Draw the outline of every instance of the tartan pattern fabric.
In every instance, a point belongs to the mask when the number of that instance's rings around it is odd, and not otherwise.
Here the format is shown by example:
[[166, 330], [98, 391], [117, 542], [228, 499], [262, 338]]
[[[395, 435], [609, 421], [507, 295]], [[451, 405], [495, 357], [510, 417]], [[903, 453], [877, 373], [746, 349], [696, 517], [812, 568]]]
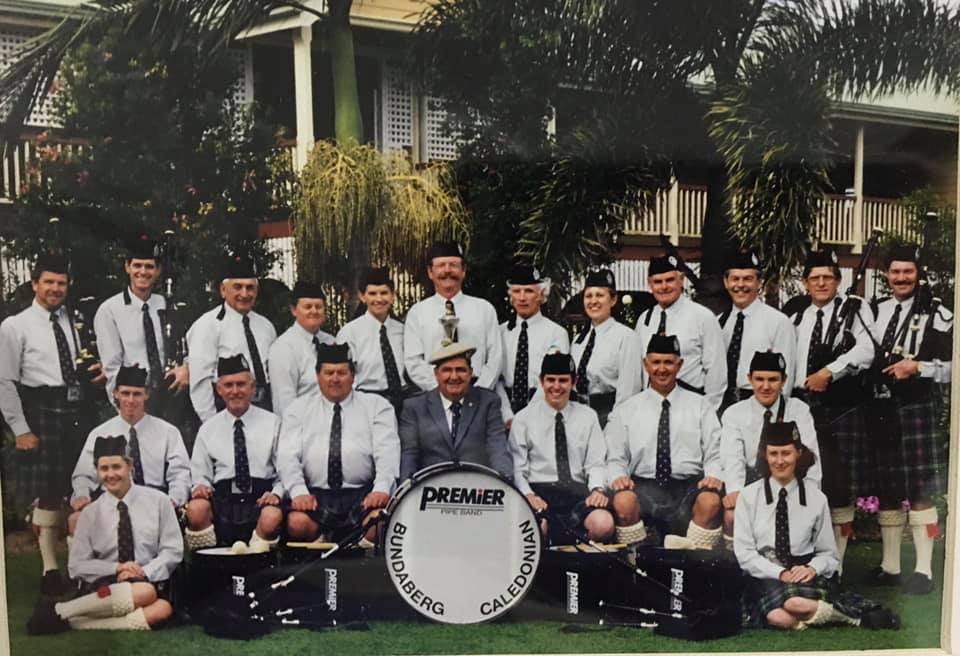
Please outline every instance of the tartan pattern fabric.
[[933, 401], [929, 400], [893, 406], [889, 402], [882, 408], [877, 408], [874, 425], [877, 432], [882, 432], [885, 448], [878, 450], [878, 489], [893, 499], [916, 500], [945, 492], [947, 484], [947, 460], [946, 447], [942, 437], [937, 431]]
[[213, 497], [213, 506], [215, 530], [219, 545], [232, 545], [236, 540], [248, 541], [258, 521], [261, 508], [255, 503], [264, 493], [272, 490], [273, 482], [265, 479], [251, 478], [251, 493], [237, 494], [230, 492], [233, 479], [226, 479], [215, 484], [215, 493]]
[[789, 584], [772, 579], [758, 579], [747, 576], [744, 592], [744, 608], [746, 616], [745, 626], [756, 628], [766, 627], [766, 615], [771, 611], [782, 607], [784, 602], [791, 597], [799, 597], [830, 602], [839, 612], [852, 618], [860, 618], [866, 613], [880, 607], [879, 603], [857, 593], [840, 589], [836, 576], [827, 579], [819, 575], [807, 584]]
[[594, 509], [587, 506], [585, 502], [590, 493], [585, 484], [572, 482], [567, 484], [555, 483], [530, 483], [531, 488], [535, 494], [545, 500], [548, 504], [547, 515], [549, 541], [551, 545], [572, 544], [577, 540], [570, 533], [570, 529], [582, 532], [585, 519]]
[[829, 497], [831, 508], [851, 504], [855, 498], [872, 494], [875, 488], [876, 466], [876, 452], [868, 440], [864, 408], [858, 405], [852, 408], [835, 408], [823, 409], [825, 424], [818, 423], [816, 427], [820, 445], [824, 479], [823, 490]]
[[316, 498], [318, 503], [317, 510], [305, 513], [320, 526], [321, 531], [332, 541], [339, 541], [360, 525], [365, 513], [361, 508], [362, 500], [372, 491], [372, 483], [365, 487], [357, 488], [343, 488], [336, 490], [317, 488], [310, 488], [310, 494]]

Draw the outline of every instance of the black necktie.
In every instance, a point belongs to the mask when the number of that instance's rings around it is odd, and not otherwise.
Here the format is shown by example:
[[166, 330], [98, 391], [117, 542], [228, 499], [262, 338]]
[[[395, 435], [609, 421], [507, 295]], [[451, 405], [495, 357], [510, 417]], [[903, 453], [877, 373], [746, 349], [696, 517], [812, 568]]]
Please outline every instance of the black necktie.
[[314, 335], [311, 340], [315, 351], [314, 355], [317, 357], [319, 356], [320, 344], [320, 342], [316, 335]]
[[745, 318], [743, 312], [738, 312], [729, 347], [727, 353], [727, 367], [728, 389], [733, 390], [737, 388], [739, 382], [737, 376], [741, 350]]
[[262, 387], [266, 385], [266, 378], [262, 362], [254, 335], [250, 326], [250, 320], [249, 315], [244, 315], [242, 321], [245, 335], [253, 366], [257, 384]]
[[[452, 300], [445, 300], [445, 313], [452, 316], [456, 316], [455, 306]], [[455, 329], [452, 336], [454, 342], [458, 342], [458, 331]]]
[[384, 365], [388, 388], [391, 393], [396, 394], [400, 392], [402, 387], [402, 383], [397, 365], [387, 332], [386, 325], [382, 323], [379, 333], [379, 338], [382, 358]]
[[884, 333], [881, 344], [881, 350], [884, 357], [887, 357], [892, 352], [899, 322], [901, 311], [901, 306], [898, 302]]
[[142, 318], [149, 369], [149, 385], [158, 387], [163, 377], [163, 368], [161, 362], [158, 345], [153, 323], [149, 313], [149, 303], [143, 303], [141, 308], [142, 312]]
[[818, 309], [816, 315], [816, 321], [812, 332], [808, 349], [807, 366], [807, 376], [816, 372], [816, 366], [815, 355], [822, 342], [823, 336], [823, 309]]
[[569, 484], [573, 482], [569, 459], [564, 421], [562, 413], [558, 411], [555, 415], [555, 442], [556, 460], [559, 484]]
[[589, 338], [580, 359], [577, 371], [577, 378], [576, 389], [579, 394], [584, 396], [588, 395], [589, 389], [589, 382], [587, 374], [587, 367], [595, 345], [596, 331], [591, 328]]
[[122, 563], [135, 561], [135, 555], [132, 525], [128, 508], [126, 503], [122, 500], [117, 503], [118, 516], [117, 538], [118, 552], [118, 563]]
[[662, 408], [658, 426], [655, 479], [658, 485], [663, 487], [669, 484], [672, 472], [670, 446], [670, 430], [669, 413], [670, 403], [666, 398], [662, 402]]
[[456, 443], [457, 436], [461, 415], [461, 411], [462, 405], [460, 401], [456, 401], [451, 404], [450, 408], [452, 416], [451, 427], [451, 437], [454, 444]]
[[779, 492], [779, 497], [776, 508], [775, 539], [775, 550], [776, 556], [781, 565], [785, 567], [790, 567], [792, 559], [791, 557], [787, 499], [787, 489], [781, 488]]
[[78, 385], [78, 379], [73, 360], [71, 356], [66, 336], [58, 321], [58, 316], [56, 312], [50, 312], [50, 319], [55, 338], [62, 377], [65, 386]]
[[331, 489], [340, 489], [343, 484], [342, 455], [341, 451], [342, 437], [342, 417], [341, 413], [342, 409], [340, 403], [335, 403], [333, 418], [331, 423], [328, 460], [328, 474], [327, 472], [328, 486]]
[[764, 411], [763, 416], [763, 420], [764, 426], [771, 423], [772, 415], [772, 413], [770, 409], [768, 409]]
[[144, 475], [142, 465], [141, 456], [137, 432], [135, 427], [131, 427], [129, 433], [129, 451], [130, 457], [133, 463], [134, 475], [134, 483], [138, 485], [144, 485]]
[[518, 340], [512, 394], [511, 404], [513, 412], [517, 412], [526, 406], [529, 399], [528, 384], [529, 351], [528, 324], [525, 319], [521, 324], [521, 331]]
[[241, 492], [249, 492], [252, 487], [248, 456], [246, 446], [245, 434], [243, 428], [243, 422], [237, 418], [234, 424], [234, 446], [235, 472], [234, 483]]
[[661, 335], [666, 335], [666, 321], [667, 317], [665, 309], [661, 308], [661, 314], [657, 333]]

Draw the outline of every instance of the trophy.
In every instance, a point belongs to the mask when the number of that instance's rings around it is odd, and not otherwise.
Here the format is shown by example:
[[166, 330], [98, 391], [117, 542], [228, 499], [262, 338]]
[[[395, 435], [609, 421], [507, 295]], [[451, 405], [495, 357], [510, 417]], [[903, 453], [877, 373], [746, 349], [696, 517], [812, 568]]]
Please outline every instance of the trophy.
[[445, 313], [439, 320], [444, 332], [444, 336], [441, 341], [441, 346], [446, 347], [457, 341], [457, 327], [460, 319], [456, 316], [454, 306], [452, 301], [448, 300], [445, 303]]

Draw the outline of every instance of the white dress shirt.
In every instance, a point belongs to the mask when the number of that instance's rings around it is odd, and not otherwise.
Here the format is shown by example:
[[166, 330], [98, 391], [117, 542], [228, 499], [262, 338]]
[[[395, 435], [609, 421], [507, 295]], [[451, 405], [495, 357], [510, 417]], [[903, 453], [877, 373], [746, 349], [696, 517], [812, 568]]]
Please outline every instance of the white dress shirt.
[[[212, 384], [216, 378], [216, 371], [219, 358], [243, 354], [253, 372], [253, 365], [242, 321], [244, 315], [237, 312], [225, 302], [198, 317], [187, 333], [188, 348], [190, 355], [190, 395], [195, 411], [203, 422], [217, 413]], [[250, 325], [266, 375], [269, 379], [268, 359], [270, 347], [277, 337], [275, 329], [269, 320], [253, 311], [249, 311]]]
[[[471, 360], [477, 386], [493, 390], [501, 373], [503, 346], [495, 309], [488, 301], [458, 292], [452, 299], [459, 322], [457, 326], [458, 342], [477, 348]], [[437, 386], [433, 368], [427, 361], [433, 353], [441, 348], [441, 341], [445, 336], [440, 320], [445, 314], [446, 299], [437, 293], [413, 305], [406, 316], [403, 347], [406, 369], [413, 382], [426, 392]]]
[[[400, 445], [395, 412], [392, 405], [378, 394], [353, 391], [341, 404], [341, 457], [343, 480], [342, 488], [361, 488], [371, 483], [375, 492], [391, 493], [399, 475]], [[329, 488], [327, 480], [330, 434], [334, 411], [334, 404], [317, 392], [296, 400], [288, 409], [284, 419], [279, 442], [277, 461], [281, 478], [292, 499], [309, 493], [309, 488]]]
[[[868, 317], [868, 308], [863, 303], [852, 323], [851, 331], [855, 339], [855, 346], [825, 366], [831, 371], [833, 382], [849, 375], [854, 375], [870, 367], [873, 361], [874, 351], [871, 335], [874, 325]], [[806, 370], [811, 337], [816, 323], [818, 308], [823, 310], [822, 324], [823, 328], [822, 339], [827, 340], [829, 329], [834, 316], [840, 321], [838, 308], [842, 305], [843, 299], [839, 294], [821, 308], [812, 303], [804, 310], [801, 321], [797, 328], [796, 374], [793, 383], [794, 387], [801, 387], [807, 376]], [[838, 346], [843, 339], [843, 329], [842, 324], [837, 331], [833, 345]], [[797, 315], [791, 315], [792, 321]]]
[[600, 394], [618, 391], [618, 383], [621, 376], [631, 372], [635, 366], [643, 366], [638, 359], [635, 364], [630, 360], [631, 347], [634, 335], [630, 328], [609, 316], [605, 321], [596, 326], [591, 325], [582, 340], [578, 337], [571, 345], [571, 354], [579, 372], [580, 362], [590, 338], [590, 331], [596, 332], [594, 348], [587, 364], [588, 390], [589, 394]]
[[514, 328], [510, 329], [507, 322], [502, 323], [500, 327], [504, 346], [504, 358], [502, 366], [502, 375], [496, 390], [500, 398], [503, 417], [505, 421], [514, 417], [507, 389], [514, 387], [515, 370], [519, 337], [522, 331], [522, 323], [527, 322], [528, 354], [527, 389], [540, 389], [539, 373], [544, 355], [555, 352], [570, 353], [569, 337], [566, 330], [560, 325], [538, 313], [525, 320], [518, 316]]
[[285, 410], [296, 399], [318, 389], [316, 366], [317, 355], [313, 340], [314, 335], [321, 344], [334, 344], [334, 337], [319, 329], [315, 335], [305, 330], [296, 320], [291, 326], [274, 341], [269, 350], [268, 363], [269, 375], [274, 413], [282, 417]]
[[[902, 330], [905, 334], [903, 356], [909, 355], [916, 356], [925, 336], [929, 317], [928, 313], [918, 313], [911, 319], [910, 326], [904, 327], [913, 306], [915, 297], [911, 297], [899, 303], [893, 298], [881, 300], [878, 305], [876, 319], [874, 323], [874, 338], [878, 344], [882, 343], [883, 338], [897, 305], [901, 305], [901, 310], [896, 335], [900, 336]], [[951, 359], [942, 359], [934, 357], [920, 361], [919, 378], [931, 378], [935, 383], [948, 384], [951, 378], [952, 364]], [[940, 306], [933, 320], [933, 329], [946, 333], [952, 329], [953, 315], [947, 308]], [[894, 345], [898, 345], [902, 342], [898, 338]], [[916, 335], [915, 341], [913, 335], [915, 331]], [[916, 348], [911, 348], [915, 342]]]
[[160, 364], [164, 366], [165, 348], [162, 324], [159, 313], [166, 309], [166, 300], [161, 294], [151, 294], [146, 301], [139, 300], [129, 288], [109, 298], [102, 303], [95, 314], [93, 327], [97, 340], [97, 345], [104, 373], [107, 377], [106, 392], [108, 398], [112, 403], [116, 377], [121, 366], [137, 365], [148, 371], [149, 381], [158, 380], [164, 372], [151, 372], [147, 349], [145, 331], [143, 327], [142, 307], [145, 303], [154, 329]]
[[347, 343], [356, 365], [354, 388], [370, 391], [383, 391], [388, 389], [387, 379], [380, 339], [380, 327], [385, 325], [388, 338], [401, 383], [403, 385], [405, 368], [403, 345], [404, 339], [404, 324], [388, 316], [383, 324], [369, 311], [349, 322], [341, 328], [336, 337], [337, 343]]
[[[132, 485], [121, 500], [127, 505], [132, 527], [135, 561], [143, 568], [146, 578], [154, 583], [168, 580], [183, 558], [183, 541], [179, 523], [168, 495], [148, 487]], [[91, 583], [102, 577], [115, 575], [118, 563], [118, 531], [119, 513], [117, 506], [119, 499], [106, 491], [80, 514], [75, 533], [69, 549], [68, 564], [69, 576]]]
[[787, 384], [782, 392], [788, 397], [795, 382], [795, 368], [797, 340], [794, 325], [784, 313], [764, 303], [759, 297], [742, 310], [733, 305], [722, 330], [724, 345], [724, 358], [729, 348], [739, 312], [744, 314], [743, 331], [739, 358], [735, 380], [738, 388], [750, 391], [751, 387], [748, 380], [750, 363], [755, 353], [772, 351], [782, 354], [786, 363]]
[[658, 428], [664, 398], [669, 401], [670, 448], [672, 477], [676, 479], [711, 476], [720, 479], [722, 474], [720, 458], [720, 427], [715, 408], [708, 398], [677, 386], [665, 398], [650, 387], [617, 406], [610, 415], [604, 432], [607, 445], [607, 480], [611, 482], [624, 475], [650, 479], [655, 478]]
[[72, 491], [71, 501], [81, 497], [90, 497], [93, 492], [100, 488], [100, 481], [94, 465], [94, 448], [97, 437], [122, 435], [127, 439], [129, 455], [130, 429], [135, 427], [140, 453], [140, 459], [145, 485], [156, 487], [167, 486], [167, 494], [179, 507], [189, 501], [191, 490], [191, 480], [190, 461], [180, 431], [173, 425], [159, 418], [147, 414], [132, 426], [118, 415], [97, 426], [89, 433], [72, 474]]
[[[737, 502], [735, 513], [734, 551], [740, 566], [744, 572], [758, 579], [777, 579], [785, 568], [776, 559], [776, 508], [782, 486], [771, 477], [772, 502], [767, 504], [763, 479], [756, 481], [742, 490]], [[796, 479], [786, 485], [791, 556], [814, 555], [808, 565], [816, 570], [818, 575], [829, 578], [838, 569], [840, 561], [826, 496], [813, 485], [805, 482], [806, 506], [800, 505], [798, 485]]]
[[785, 401], [783, 421], [796, 421], [802, 444], [814, 454], [816, 461], [806, 474], [806, 480], [819, 487], [822, 477], [818, 440], [814, 422], [807, 404], [800, 400], [792, 398], [778, 397], [770, 408], [766, 408], [754, 396], [727, 407], [722, 417], [721, 442], [720, 448], [723, 471], [722, 477], [728, 493], [739, 492], [745, 485], [747, 468], [756, 468], [760, 437], [764, 423], [764, 412], [769, 409], [772, 413], [771, 421], [777, 421], [781, 398]]
[[[527, 494], [533, 492], [530, 483], [554, 483], [558, 481], [555, 428], [557, 411], [542, 399], [534, 399], [514, 417], [510, 434], [510, 444], [515, 470], [514, 481], [522, 493]], [[606, 445], [596, 412], [587, 405], [569, 401], [561, 411], [564, 423], [568, 458], [572, 479], [592, 489], [606, 487], [605, 473]]]
[[[64, 387], [57, 346], [50, 318], [51, 312], [45, 309], [34, 299], [31, 305], [19, 313], [6, 318], [0, 325], [0, 410], [15, 436], [32, 431], [24, 417], [22, 404], [15, 384], [31, 387]], [[65, 307], [56, 309], [57, 322], [63, 330], [73, 363], [77, 355], [79, 340]]]
[[[191, 474], [194, 487], [202, 485], [212, 488], [216, 482], [235, 478], [234, 425], [238, 419], [242, 421], [251, 479], [256, 478], [274, 481], [272, 492], [281, 499], [284, 495], [284, 488], [277, 474], [276, 464], [276, 450], [280, 427], [280, 418], [273, 413], [251, 405], [241, 417], [236, 417], [225, 409], [203, 423], [198, 431], [191, 460]], [[239, 492], [235, 483], [231, 486], [234, 492]]]
[[642, 363], [651, 336], [658, 332], [661, 314], [666, 314], [666, 334], [678, 337], [683, 363], [677, 378], [691, 387], [704, 390], [704, 394], [716, 409], [720, 406], [727, 384], [726, 350], [722, 332], [716, 317], [709, 309], [681, 295], [672, 305], [665, 309], [658, 304], [640, 315], [635, 328], [636, 338], [629, 361], [638, 363], [631, 370], [635, 375], [623, 380], [618, 391], [618, 402], [625, 400], [645, 386], [645, 374]]

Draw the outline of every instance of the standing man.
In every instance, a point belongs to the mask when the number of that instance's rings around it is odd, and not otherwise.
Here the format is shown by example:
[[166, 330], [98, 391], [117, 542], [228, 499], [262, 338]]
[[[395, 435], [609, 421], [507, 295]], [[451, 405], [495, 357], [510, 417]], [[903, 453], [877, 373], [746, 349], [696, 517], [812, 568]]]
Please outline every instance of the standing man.
[[318, 349], [321, 344], [333, 344], [334, 338], [320, 329], [326, 320], [326, 296], [319, 284], [297, 280], [293, 288], [291, 310], [295, 321], [269, 348], [268, 365], [272, 397], [273, 412], [282, 417], [284, 412], [295, 399], [316, 390], [317, 381], [314, 370]]
[[611, 414], [605, 430], [607, 446], [607, 478], [614, 492], [613, 505], [617, 526], [617, 542], [641, 542], [646, 536], [645, 522], [659, 524], [660, 534], [686, 532], [687, 540], [668, 535], [664, 545], [712, 549], [721, 539], [721, 494], [720, 427], [715, 408], [707, 397], [687, 390], [678, 385], [678, 374], [683, 365], [679, 340], [676, 336], [653, 334], [647, 346], [643, 363], [650, 383], [648, 388], [617, 406]]
[[[177, 395], [189, 386], [189, 369], [185, 363], [169, 370], [165, 368], [166, 357], [161, 314], [166, 310], [167, 302], [163, 295], [153, 293], [154, 284], [161, 274], [158, 244], [144, 236], [133, 243], [127, 250], [124, 267], [129, 282], [123, 291], [109, 298], [100, 305], [94, 317], [94, 330], [97, 337], [97, 344], [107, 379], [106, 392], [112, 404], [117, 374], [123, 365], [138, 365], [146, 369], [148, 374], [147, 382], [152, 394], [151, 412], [159, 415], [163, 407], [162, 400], [167, 390]], [[162, 394], [155, 393], [166, 388]]]
[[472, 386], [473, 371], [470, 363], [474, 347], [464, 344], [454, 343], [435, 352], [428, 361], [434, 366], [435, 386], [431, 391], [406, 401], [399, 422], [401, 447], [400, 481], [405, 480], [421, 469], [434, 464], [451, 461], [476, 463], [495, 469], [506, 479], [511, 480], [515, 472], [497, 395], [488, 389]]
[[27, 625], [28, 634], [54, 634], [70, 629], [93, 630], [149, 630], [172, 616], [168, 583], [183, 555], [183, 542], [176, 515], [166, 495], [158, 491], [132, 484], [132, 463], [126, 454], [127, 446], [123, 436], [97, 438], [93, 450], [94, 463], [104, 492], [81, 516], [69, 554], [70, 576], [81, 580], [81, 596], [61, 603], [41, 599]]
[[198, 433], [191, 460], [193, 488], [191, 499], [187, 506], [185, 540], [189, 550], [228, 544], [248, 539], [252, 551], [267, 551], [278, 543], [283, 517], [280, 505], [284, 495], [284, 489], [276, 472], [275, 459], [280, 420], [275, 414], [252, 405], [256, 381], [244, 356], [236, 355], [218, 361], [216, 389], [226, 407], [203, 424]]
[[[711, 310], [683, 296], [684, 275], [680, 269], [680, 262], [677, 257], [671, 255], [651, 259], [648, 273], [648, 286], [657, 303], [639, 317], [635, 329], [637, 336], [634, 346], [638, 353], [631, 356], [630, 362], [638, 362], [645, 357], [645, 348], [653, 335], [674, 334], [680, 342], [682, 366], [676, 383], [685, 390], [705, 395], [715, 409], [720, 407], [727, 384], [726, 350], [721, 329]], [[628, 398], [643, 388], [642, 369], [637, 367], [635, 375], [621, 377], [617, 395], [618, 401]]]
[[15, 437], [17, 475], [14, 488], [16, 506], [21, 509], [32, 507], [31, 522], [38, 539], [43, 568], [42, 593], [54, 595], [64, 592], [65, 582], [58, 568], [56, 556], [56, 541], [64, 522], [64, 498], [69, 495], [71, 471], [93, 419], [93, 399], [85, 398], [76, 361], [79, 349], [79, 339], [64, 304], [69, 286], [68, 264], [65, 257], [53, 255], [40, 255], [31, 274], [34, 299], [30, 307], [0, 323], [0, 411]]
[[[347, 345], [321, 345], [315, 371], [319, 392], [298, 399], [290, 407], [284, 419], [277, 455], [278, 467], [284, 487], [290, 491], [290, 512], [286, 523], [290, 540], [314, 541], [322, 534], [325, 540], [339, 541], [374, 517], [371, 513], [386, 507], [399, 475], [400, 447], [393, 407], [381, 396], [354, 390], [354, 365]], [[376, 540], [376, 528], [372, 527], [365, 535], [361, 547], [372, 547]]]
[[542, 358], [539, 377], [544, 397], [534, 399], [514, 417], [510, 435], [510, 443], [514, 464], [516, 485], [527, 497], [536, 512], [548, 511], [556, 521], [548, 524], [548, 533], [553, 544], [573, 543], [576, 537], [569, 530], [584, 528], [590, 540], [607, 541], [614, 535], [614, 520], [609, 510], [610, 504], [606, 492], [605, 473], [606, 445], [596, 412], [587, 405], [569, 401], [575, 382], [575, 363], [567, 353], [550, 353]]
[[503, 338], [504, 356], [501, 379], [497, 387], [505, 422], [509, 425], [514, 415], [526, 406], [538, 388], [540, 380], [535, 369], [535, 363], [541, 362], [547, 353], [570, 353], [569, 336], [563, 327], [542, 315], [540, 311], [549, 288], [549, 281], [542, 278], [535, 267], [525, 266], [514, 266], [507, 283], [510, 302], [516, 313], [516, 317], [500, 325]]
[[181, 434], [175, 426], [146, 412], [150, 394], [147, 384], [148, 372], [138, 367], [123, 367], [116, 373], [113, 397], [119, 414], [91, 430], [73, 472], [72, 481], [73, 492], [69, 502], [73, 512], [68, 518], [68, 533], [73, 536], [80, 512], [103, 492], [94, 463], [93, 452], [98, 437], [104, 435], [125, 435], [134, 481], [137, 485], [150, 487], [166, 493], [177, 510], [188, 501], [191, 492], [190, 461]]
[[[796, 344], [796, 330], [786, 315], [765, 303], [760, 297], [762, 282], [759, 260], [755, 254], [738, 252], [728, 262], [724, 274], [724, 285], [733, 303], [731, 309], [720, 316], [720, 320], [726, 352], [727, 378], [726, 391], [720, 409], [720, 414], [730, 406], [749, 397], [754, 392], [748, 383], [751, 358], [755, 352], [775, 352], [780, 354], [785, 361], [784, 376], [793, 381]], [[785, 388], [783, 393], [789, 397], [791, 389]]]
[[823, 464], [823, 489], [829, 500], [842, 571], [843, 560], [854, 517], [853, 501], [858, 496], [872, 492], [873, 467], [868, 446], [863, 409], [862, 375], [873, 362], [872, 325], [858, 299], [853, 297], [845, 316], [841, 316], [845, 299], [838, 294], [841, 272], [834, 252], [810, 253], [804, 266], [803, 281], [810, 300], [791, 317], [797, 330], [796, 380], [793, 395], [809, 404], [814, 418]]
[[258, 295], [258, 281], [251, 261], [240, 255], [230, 259], [220, 286], [223, 303], [200, 316], [189, 329], [187, 337], [191, 371], [190, 394], [195, 410], [201, 421], [207, 421], [223, 407], [214, 390], [214, 381], [218, 359], [243, 354], [256, 379], [254, 405], [271, 411], [272, 403], [266, 361], [270, 348], [276, 337], [275, 329], [270, 321], [253, 310]]
[[[878, 491], [880, 510], [878, 514], [883, 546], [883, 563], [872, 572], [873, 582], [896, 586], [900, 581], [900, 549], [903, 527], [909, 523], [916, 552], [915, 572], [904, 582], [904, 591], [911, 594], [927, 594], [932, 591], [932, 555], [934, 538], [939, 535], [938, 515], [932, 497], [946, 490], [947, 462], [943, 437], [938, 431], [934, 398], [939, 394], [937, 386], [950, 383], [953, 314], [927, 293], [920, 293], [918, 251], [914, 245], [893, 249], [886, 262], [886, 279], [894, 295], [878, 303], [874, 335], [880, 337], [872, 389], [874, 398], [868, 414], [873, 429], [869, 433], [878, 443], [875, 449], [879, 462]], [[909, 511], [904, 511], [903, 500], [909, 501]]]
[[476, 386], [493, 390], [500, 376], [503, 356], [503, 346], [495, 309], [487, 300], [461, 293], [466, 270], [462, 246], [455, 242], [436, 242], [427, 251], [427, 274], [435, 289], [435, 294], [415, 304], [407, 314], [404, 335], [404, 356], [407, 371], [415, 384], [425, 391], [436, 387], [437, 383], [427, 358], [444, 344], [445, 333], [441, 319], [445, 317], [457, 323], [453, 341], [474, 345], [471, 367], [477, 377]]
[[380, 395], [390, 401], [398, 415], [402, 408], [403, 400], [414, 391], [407, 381], [403, 353], [404, 325], [390, 315], [395, 299], [395, 287], [386, 268], [367, 270], [360, 281], [361, 298], [367, 309], [364, 314], [349, 322], [338, 332], [336, 342], [348, 344], [356, 369], [354, 380], [355, 389]]
[[807, 404], [798, 399], [786, 397], [783, 392], [787, 382], [787, 362], [781, 353], [756, 351], [749, 365], [748, 381], [752, 391], [751, 396], [730, 406], [721, 417], [722, 425], [720, 451], [726, 495], [723, 499], [724, 513], [724, 538], [728, 549], [732, 549], [733, 543], [735, 509], [740, 491], [746, 486], [760, 478], [757, 467], [758, 451], [764, 427], [772, 423], [792, 422], [796, 424], [802, 445], [815, 457], [815, 461], [806, 471], [806, 479], [819, 487], [822, 478], [819, 449], [814, 421]]

